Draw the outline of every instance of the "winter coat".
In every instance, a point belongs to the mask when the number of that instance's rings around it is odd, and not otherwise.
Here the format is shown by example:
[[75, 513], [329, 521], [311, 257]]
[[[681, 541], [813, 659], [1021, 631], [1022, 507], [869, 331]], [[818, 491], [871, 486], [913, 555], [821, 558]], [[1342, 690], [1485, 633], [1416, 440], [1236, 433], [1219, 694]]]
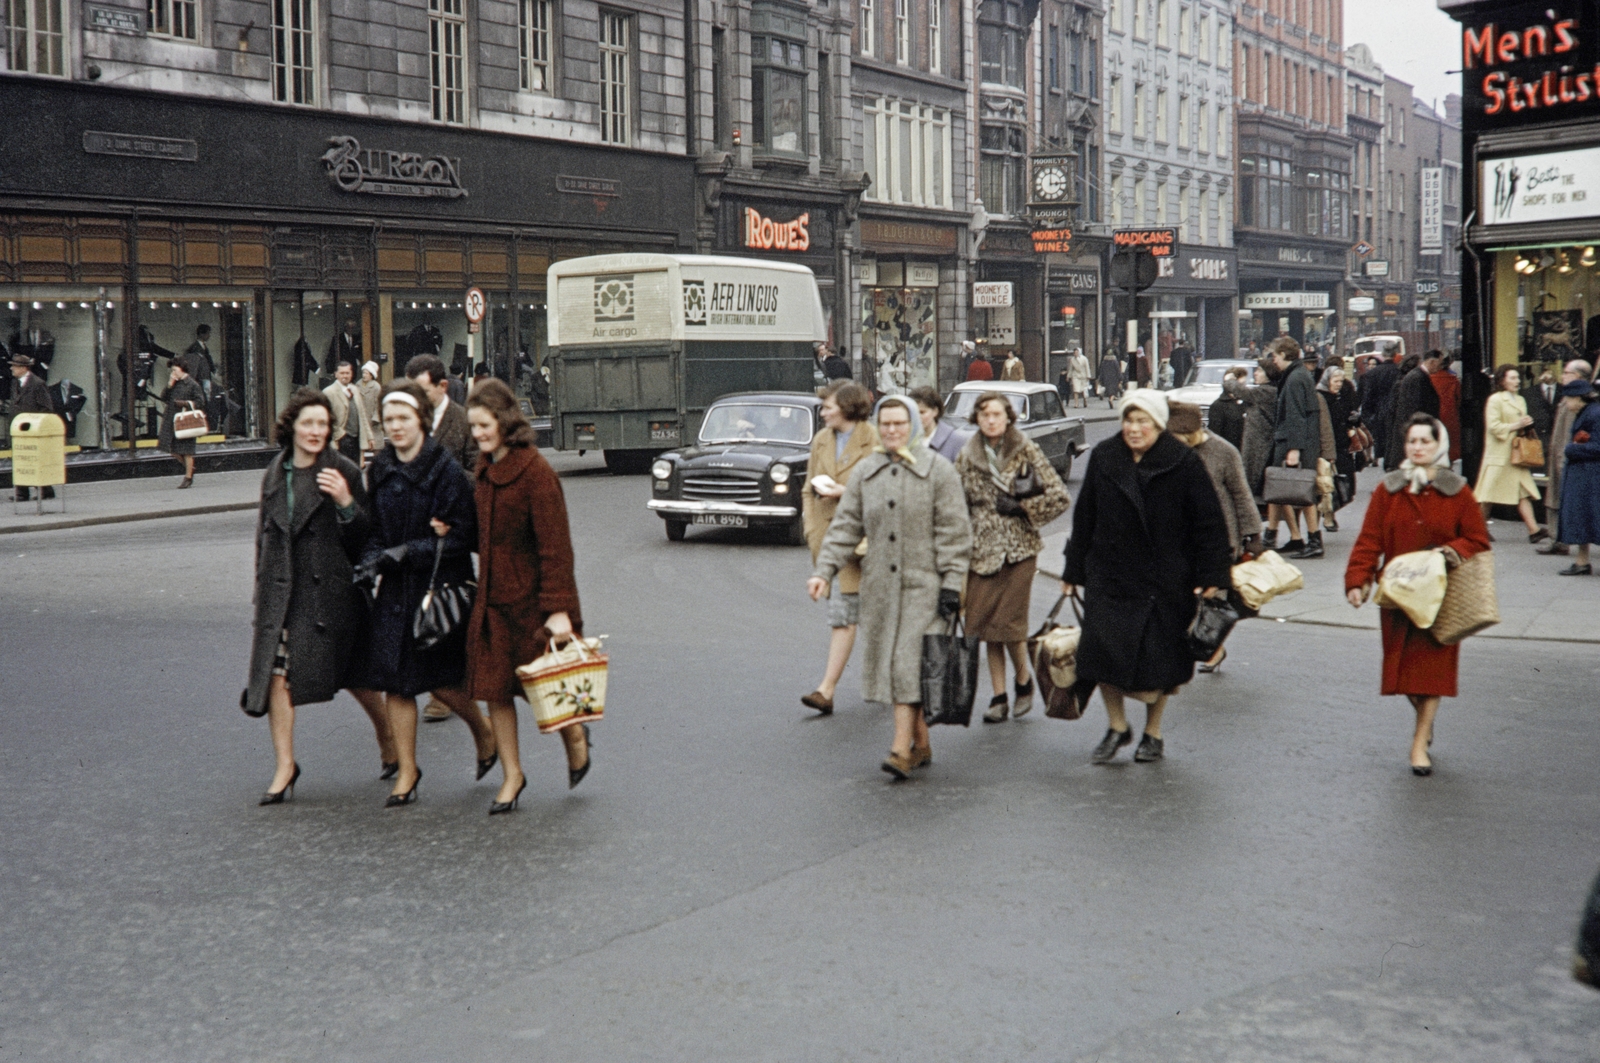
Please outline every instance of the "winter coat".
[[1550, 528], [1551, 536], [1558, 541], [1563, 541], [1558, 533], [1561, 492], [1566, 463], [1565, 448], [1571, 441], [1574, 420], [1581, 409], [1573, 412], [1563, 400], [1558, 403], [1553, 420], [1550, 445], [1547, 449], [1547, 486], [1544, 500], [1547, 514], [1555, 517], [1557, 525]]
[[999, 378], [1004, 381], [1025, 381], [1024, 363], [1013, 353], [1003, 364]]
[[1561, 486], [1560, 541], [1569, 544], [1600, 544], [1600, 403], [1589, 402], [1573, 421], [1573, 436], [1586, 431], [1590, 437], [1587, 442], [1571, 442], [1564, 449], [1566, 465]]
[[1538, 498], [1538, 491], [1530, 469], [1511, 465], [1512, 440], [1523, 430], [1512, 427], [1526, 415], [1525, 401], [1521, 395], [1502, 390], [1491, 395], [1485, 405], [1485, 427], [1484, 444], [1479, 474], [1474, 493], [1480, 503], [1515, 505], [1523, 498]]
[[1392, 418], [1392, 403], [1393, 391], [1400, 378], [1399, 367], [1393, 361], [1383, 361], [1373, 366], [1358, 378], [1358, 401], [1363, 422], [1373, 436], [1376, 455], [1381, 459], [1387, 454]]
[[1394, 470], [1405, 460], [1404, 447], [1405, 426], [1413, 415], [1421, 411], [1437, 418], [1439, 411], [1439, 399], [1427, 372], [1419, 366], [1404, 375], [1395, 387], [1392, 397], [1388, 445], [1385, 452], [1385, 468]]
[[1277, 401], [1277, 388], [1271, 385], [1250, 385], [1235, 380], [1224, 384], [1226, 394], [1239, 396], [1245, 405], [1243, 439], [1240, 449], [1251, 491], [1259, 503], [1262, 497], [1265, 469], [1271, 462]]
[[[1345, 575], [1346, 591], [1376, 583], [1387, 561], [1402, 554], [1450, 545], [1464, 560], [1490, 547], [1487, 528], [1479, 506], [1464, 478], [1447, 469], [1440, 469], [1433, 483], [1417, 495], [1409, 492], [1405, 475], [1398, 470], [1388, 474], [1371, 496], [1361, 532], [1350, 554]], [[1457, 692], [1457, 667], [1460, 646], [1441, 646], [1425, 631], [1414, 626], [1402, 610], [1384, 608], [1380, 614], [1384, 655], [1380, 693], [1454, 697]]]
[[1069, 360], [1066, 372], [1075, 392], [1081, 392], [1085, 390], [1091, 378], [1091, 368], [1085, 355], [1079, 352]]
[[920, 704], [920, 669], [922, 636], [936, 629], [940, 590], [962, 590], [969, 566], [973, 535], [959, 476], [948, 460], [918, 447], [914, 466], [874, 452], [855, 468], [824, 539], [813, 575], [830, 582], [851, 557], [863, 536], [870, 544], [862, 565], [859, 638], [863, 650], [861, 667], [864, 699], [881, 703]]
[[1357, 472], [1355, 456], [1349, 452], [1350, 434], [1353, 428], [1351, 419], [1356, 413], [1356, 388], [1347, 379], [1337, 393], [1318, 389], [1328, 410], [1333, 437], [1335, 454], [1333, 460], [1337, 473], [1352, 476]]
[[1115, 392], [1120, 388], [1124, 378], [1121, 364], [1115, 356], [1109, 353], [1101, 361], [1098, 377], [1102, 389], [1108, 394]]
[[384, 440], [381, 418], [381, 403], [382, 385], [375, 381], [362, 380], [354, 385], [362, 398], [363, 409], [368, 418], [370, 431], [371, 449], [376, 449]]
[[476, 463], [478, 449], [471, 435], [469, 418], [463, 405], [452, 399], [446, 407], [436, 430], [431, 433], [434, 438], [470, 477]]
[[937, 423], [933, 433], [928, 440], [929, 448], [953, 463], [966, 439], [957, 428], [948, 421], [942, 419]]
[[[438, 575], [440, 584], [460, 584], [473, 580], [470, 552], [477, 541], [476, 514], [471, 485], [457, 463], [436, 441], [428, 437], [412, 462], [400, 462], [391, 443], [378, 450], [368, 468], [373, 520], [362, 563], [376, 563], [384, 550], [404, 544], [407, 550], [399, 567], [383, 573], [374, 610], [369, 650], [361, 685], [403, 697], [460, 684], [465, 674], [465, 625], [435, 647], [424, 652], [413, 647], [412, 620], [427, 590], [436, 550], [442, 550]], [[428, 522], [436, 517], [451, 528], [441, 540]]]
[[1237, 449], [1242, 447], [1245, 427], [1245, 404], [1243, 399], [1232, 394], [1225, 392], [1208, 407], [1207, 428], [1209, 432], [1225, 440]]
[[542, 655], [549, 646], [544, 623], [552, 613], [566, 612], [576, 633], [583, 633], [569, 522], [559, 477], [535, 447], [510, 447], [500, 461], [481, 461], [476, 473], [474, 502], [477, 516], [478, 587], [467, 632], [468, 692], [472, 699], [508, 703], [524, 693], [514, 670]]
[[15, 389], [12, 408], [12, 414], [47, 413], [56, 413], [55, 405], [52, 401], [49, 386], [37, 373], [30, 372], [20, 380], [8, 379]]
[[192, 402], [194, 409], [204, 411], [206, 403], [205, 395], [199, 384], [192, 377], [185, 377], [168, 387], [160, 397], [167, 404], [158, 437], [160, 447], [170, 453], [193, 455], [196, 451], [196, 440], [192, 438], [178, 439], [175, 435], [175, 419], [178, 413], [188, 410]]
[[1200, 456], [1164, 432], [1138, 463], [1119, 433], [1094, 447], [1073, 515], [1072, 531], [1066, 550], [1063, 581], [1083, 588], [1085, 610], [1077, 661], [1080, 683], [1105, 683], [1124, 691], [1172, 690], [1192, 678], [1195, 662], [1187, 646], [1186, 633], [1196, 613], [1195, 587], [1231, 587], [1231, 559], [1227, 529], [1217, 494]]
[[1009, 490], [1024, 465], [1032, 468], [1045, 492], [1021, 503], [1025, 515], [1000, 515], [996, 509], [998, 491], [991, 472], [982, 432], [975, 433], [962, 449], [955, 463], [967, 502], [973, 537], [970, 571], [983, 576], [996, 574], [1004, 565], [1014, 564], [1037, 556], [1044, 546], [1037, 530], [1065, 512], [1071, 501], [1065, 486], [1038, 446], [1010, 425], [1001, 443], [1000, 475]]
[[[1450, 460], [1460, 460], [1462, 452], [1462, 438], [1460, 412], [1461, 383], [1458, 377], [1447, 369], [1442, 368], [1429, 376], [1439, 401], [1439, 411], [1438, 416], [1450, 435]], [[1541, 434], [1547, 442], [1549, 428], [1549, 421], [1547, 416]], [[1542, 400], [1542, 395], [1537, 396]]]
[[1215, 489], [1226, 526], [1232, 557], [1238, 559], [1244, 538], [1261, 534], [1261, 518], [1249, 487], [1243, 462], [1238, 450], [1226, 440], [1208, 431], [1204, 440], [1192, 449], [1200, 458]]
[[1279, 379], [1271, 464], [1275, 466], [1285, 465], [1290, 451], [1298, 451], [1301, 467], [1315, 469], [1315, 457], [1322, 453], [1320, 420], [1322, 411], [1313, 377], [1302, 363], [1296, 363]]
[[374, 449], [375, 444], [362, 393], [357, 385], [350, 385], [352, 395], [346, 396], [345, 386], [336, 381], [322, 391], [332, 407], [332, 430], [329, 442], [336, 447], [345, 436], [354, 435], [358, 441], [359, 449], [364, 452]]
[[320, 490], [312, 490], [307, 498], [296, 492], [292, 523], [288, 511], [286, 462], [293, 457], [289, 447], [270, 463], [263, 477], [255, 545], [254, 634], [244, 710], [251, 717], [266, 714], [272, 673], [281, 635], [286, 629], [291, 703], [298, 705], [329, 701], [342, 688], [351, 685], [352, 666], [364, 652], [368, 612], [365, 594], [352, 583], [353, 565], [370, 536], [370, 504], [358, 467], [328, 446], [318, 456], [312, 470], [336, 469], [351, 487], [354, 512], [342, 520], [333, 501]]
[[[827, 475], [841, 485], [847, 485], [852, 473], [863, 459], [870, 455], [879, 442], [875, 427], [868, 421], [856, 423], [847, 441], [842, 459], [836, 458], [836, 438], [833, 429], [824, 427], [813, 438], [806, 476], [806, 482], [802, 488], [802, 517], [805, 536], [815, 563], [830, 522], [839, 505], [841, 498], [826, 498], [816, 494], [809, 481], [816, 476]], [[852, 594], [859, 592], [861, 571], [858, 560], [851, 558], [838, 573], [839, 593]]]

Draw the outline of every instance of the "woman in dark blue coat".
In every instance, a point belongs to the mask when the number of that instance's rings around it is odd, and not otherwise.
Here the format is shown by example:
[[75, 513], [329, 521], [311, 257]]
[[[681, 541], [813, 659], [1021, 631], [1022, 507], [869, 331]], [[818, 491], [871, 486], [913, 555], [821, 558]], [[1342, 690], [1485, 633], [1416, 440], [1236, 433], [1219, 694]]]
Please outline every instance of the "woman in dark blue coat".
[[417, 649], [412, 633], [413, 620], [426, 594], [437, 553], [439, 585], [459, 585], [474, 580], [470, 552], [477, 539], [476, 514], [471, 484], [454, 458], [428, 435], [433, 416], [429, 398], [420, 385], [408, 380], [390, 384], [380, 402], [387, 442], [368, 467], [368, 479], [373, 513], [372, 530], [363, 553], [360, 576], [379, 582], [362, 685], [386, 692], [391, 728], [400, 765], [388, 807], [412, 803], [421, 774], [415, 760], [416, 695], [431, 691], [458, 713], [472, 729], [477, 746], [480, 779], [494, 763], [494, 741], [487, 723], [461, 688], [466, 673], [465, 622], [430, 650]]
[[1576, 558], [1570, 568], [1560, 571], [1562, 575], [1591, 575], [1590, 544], [1600, 542], [1600, 404], [1590, 383], [1580, 379], [1563, 385], [1561, 391], [1562, 399], [1585, 402], [1573, 421], [1572, 441], [1564, 449], [1565, 466], [1561, 482], [1559, 530], [1562, 542], [1576, 546]]

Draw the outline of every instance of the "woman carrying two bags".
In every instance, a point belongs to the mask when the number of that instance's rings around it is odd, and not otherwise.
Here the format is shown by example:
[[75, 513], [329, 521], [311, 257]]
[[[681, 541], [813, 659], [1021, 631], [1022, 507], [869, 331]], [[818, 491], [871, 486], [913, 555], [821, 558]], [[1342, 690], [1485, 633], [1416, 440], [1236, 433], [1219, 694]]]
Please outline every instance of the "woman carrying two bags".
[[[1438, 418], [1418, 413], [1407, 422], [1403, 438], [1404, 462], [1386, 476], [1371, 497], [1359, 538], [1352, 549], [1345, 577], [1348, 601], [1357, 608], [1366, 600], [1387, 562], [1405, 553], [1436, 550], [1444, 554], [1447, 566], [1452, 569], [1490, 546], [1488, 531], [1479, 506], [1464, 478], [1450, 470], [1448, 435]], [[1381, 694], [1407, 696], [1417, 713], [1410, 760], [1414, 775], [1430, 776], [1433, 724], [1443, 696], [1456, 697], [1459, 645], [1440, 645], [1428, 631], [1416, 626], [1401, 609], [1385, 607], [1381, 615], [1384, 654]]]

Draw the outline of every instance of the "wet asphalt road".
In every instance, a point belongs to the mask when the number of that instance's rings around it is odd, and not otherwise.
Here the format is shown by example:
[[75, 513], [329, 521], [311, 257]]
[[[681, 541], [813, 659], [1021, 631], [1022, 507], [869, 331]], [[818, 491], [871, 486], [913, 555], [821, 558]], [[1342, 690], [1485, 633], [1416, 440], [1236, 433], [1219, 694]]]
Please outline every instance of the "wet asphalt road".
[[[558, 740], [524, 733], [529, 788], [517, 815], [485, 817], [497, 777], [474, 784], [471, 739], [457, 721], [421, 729], [421, 804], [387, 812], [370, 727], [349, 697], [301, 712], [297, 752], [305, 774], [292, 804], [257, 808], [272, 765], [265, 725], [236, 710], [249, 648], [250, 513], [15, 537], [0, 565], [0, 1060], [1269, 1060], [1567, 1060], [1600, 1058], [1600, 998], [1563, 978], [1575, 917], [1600, 857], [1596, 660], [1590, 647], [1476, 639], [1463, 654], [1462, 696], [1441, 713], [1434, 778], [1415, 780], [1405, 768], [1409, 709], [1376, 695], [1379, 648], [1372, 632], [1256, 622], [1240, 626], [1224, 674], [1194, 682], [1168, 712], [1166, 762], [1090, 767], [1104, 715], [935, 732], [935, 765], [913, 784], [889, 785], [876, 766], [889, 741], [888, 710], [859, 703], [853, 668], [831, 719], [816, 719], [797, 704], [819, 675], [827, 636], [823, 608], [805, 601], [806, 551], [721, 529], [670, 544], [644, 508], [645, 480], [602, 476], [590, 459], [563, 458], [588, 629], [612, 636], [611, 712], [595, 729], [595, 771], [569, 795]], [[1041, 617], [1053, 598], [1041, 580], [1033, 611]]]

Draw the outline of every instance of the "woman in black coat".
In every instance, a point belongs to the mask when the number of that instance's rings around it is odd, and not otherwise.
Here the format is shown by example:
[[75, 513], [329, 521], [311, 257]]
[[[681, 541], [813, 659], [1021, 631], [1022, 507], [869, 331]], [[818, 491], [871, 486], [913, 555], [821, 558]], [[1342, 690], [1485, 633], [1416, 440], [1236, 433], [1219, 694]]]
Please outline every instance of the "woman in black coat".
[[[349, 687], [351, 666], [364, 645], [367, 611], [364, 595], [352, 582], [353, 566], [371, 531], [369, 503], [358, 468], [327, 445], [331, 430], [331, 404], [321, 392], [306, 387], [296, 392], [279, 418], [274, 439], [284, 448], [263, 476], [256, 542], [254, 637], [248, 685], [240, 705], [249, 716], [268, 715], [277, 763], [274, 778], [259, 804], [281, 804], [301, 774], [292, 749], [296, 706], [330, 701], [339, 689]], [[369, 689], [350, 690], [373, 720], [386, 778], [394, 769], [387, 717], [381, 697]]]
[[415, 760], [416, 695], [431, 691], [466, 721], [475, 736], [480, 780], [495, 763], [494, 739], [487, 723], [461, 687], [466, 675], [465, 619], [441, 642], [425, 651], [416, 647], [412, 632], [413, 620], [427, 591], [438, 555], [437, 584], [458, 586], [474, 580], [470, 553], [478, 538], [472, 485], [455, 459], [427, 434], [433, 413], [427, 392], [413, 380], [390, 383], [380, 402], [387, 442], [367, 468], [373, 513], [372, 529], [362, 555], [360, 578], [369, 581], [380, 576], [363, 683], [387, 694], [388, 712], [400, 767], [387, 807], [411, 804], [421, 775]]
[[[1331, 364], [1323, 372], [1318, 385], [1318, 393], [1328, 411], [1334, 438], [1336, 483], [1332, 506], [1335, 513], [1354, 497], [1355, 476], [1358, 471], [1356, 456], [1350, 451], [1351, 435], [1360, 422], [1356, 387], [1346, 376], [1342, 364]], [[1324, 522], [1330, 531], [1338, 531], [1337, 521], [1330, 515], [1325, 515]]]
[[1108, 712], [1110, 728], [1093, 754], [1093, 763], [1104, 764], [1132, 740], [1124, 705], [1126, 695], [1149, 705], [1145, 730], [1134, 759], [1145, 763], [1162, 757], [1161, 719], [1168, 697], [1193, 677], [1195, 662], [1186, 637], [1197, 610], [1196, 594], [1212, 597], [1231, 586], [1231, 553], [1225, 520], [1216, 493], [1201, 458], [1167, 432], [1167, 398], [1157, 390], [1137, 389], [1122, 401], [1122, 431], [1094, 447], [1073, 516], [1072, 532], [1067, 545], [1062, 587], [1065, 593], [1084, 588], [1083, 633], [1076, 658], [1080, 688], [1098, 684]]
[[206, 399], [200, 385], [189, 376], [190, 367], [185, 355], [178, 355], [172, 359], [168, 386], [159, 398], [167, 405], [158, 438], [160, 446], [179, 459], [184, 465], [185, 475], [178, 488], [191, 488], [195, 472], [196, 441], [192, 438], [180, 439], [175, 436], [175, 419], [178, 413], [190, 408], [204, 411]]

